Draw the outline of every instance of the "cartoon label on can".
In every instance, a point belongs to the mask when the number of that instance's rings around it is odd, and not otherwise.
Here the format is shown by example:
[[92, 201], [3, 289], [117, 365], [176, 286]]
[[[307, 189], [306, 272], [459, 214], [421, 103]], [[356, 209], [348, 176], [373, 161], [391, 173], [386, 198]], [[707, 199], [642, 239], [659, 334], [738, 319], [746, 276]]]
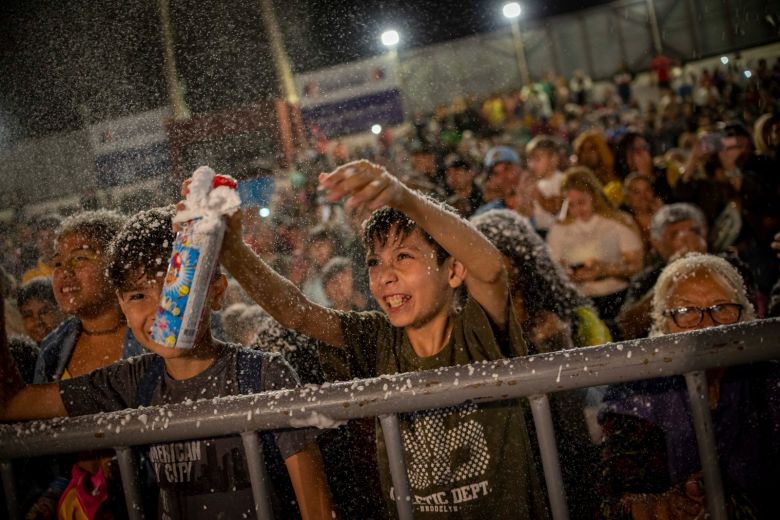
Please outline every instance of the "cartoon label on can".
[[201, 250], [193, 242], [195, 225], [185, 225], [177, 235], [170, 260], [161, 296], [160, 304], [152, 330], [152, 340], [166, 346], [172, 347], [176, 346], [177, 339], [182, 328], [184, 312], [187, 306]]

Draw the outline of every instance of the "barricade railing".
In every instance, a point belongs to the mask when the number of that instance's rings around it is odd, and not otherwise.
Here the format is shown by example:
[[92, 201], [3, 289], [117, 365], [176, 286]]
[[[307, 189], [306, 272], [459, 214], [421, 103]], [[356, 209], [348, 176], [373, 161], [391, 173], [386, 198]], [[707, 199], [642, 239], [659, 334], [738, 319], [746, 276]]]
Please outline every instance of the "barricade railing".
[[276, 429], [321, 426], [362, 417], [379, 416], [389, 460], [399, 518], [412, 519], [413, 507], [400, 432], [398, 414], [463, 404], [522, 398], [529, 398], [540, 450], [553, 518], [568, 519], [568, 515], [547, 394], [556, 392], [672, 375], [685, 375], [698, 444], [709, 513], [712, 519], [726, 519], [724, 494], [719, 471], [706, 389], [706, 369], [776, 359], [780, 359], [780, 318], [693, 332], [523, 357], [288, 390], [221, 398], [80, 417], [0, 425], [0, 468], [10, 519], [19, 518], [11, 460], [21, 458], [110, 448], [116, 450], [130, 519], [143, 519], [134, 446], [238, 434], [242, 436], [258, 520], [271, 518], [261, 444], [257, 432]]

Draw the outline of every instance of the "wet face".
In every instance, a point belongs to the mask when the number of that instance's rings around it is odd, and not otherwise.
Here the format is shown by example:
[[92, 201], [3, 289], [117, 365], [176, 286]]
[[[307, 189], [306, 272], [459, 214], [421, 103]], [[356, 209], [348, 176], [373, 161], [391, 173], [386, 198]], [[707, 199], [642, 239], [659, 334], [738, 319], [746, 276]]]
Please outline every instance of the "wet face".
[[52, 281], [55, 298], [59, 307], [64, 313], [84, 318], [98, 316], [115, 303], [113, 292], [105, 275], [105, 255], [97, 241], [78, 234], [70, 234], [62, 237], [57, 241], [55, 254], [53, 260], [54, 271]]
[[[131, 279], [122, 290], [116, 291], [120, 306], [126, 318], [127, 324], [138, 342], [145, 348], [166, 359], [180, 358], [190, 356], [194, 350], [174, 348], [162, 345], [153, 341], [151, 335], [152, 328], [160, 301], [161, 294], [164, 281], [162, 276], [150, 277], [140, 275]], [[206, 305], [213, 310], [219, 309], [219, 305], [214, 302], [221, 302], [227, 283], [224, 276], [220, 276], [210, 287]], [[209, 332], [210, 322], [210, 312], [204, 312], [199, 325], [198, 337], [201, 338]]]
[[534, 150], [528, 157], [528, 167], [535, 177], [541, 179], [555, 172], [558, 166], [557, 163], [557, 157], [556, 155], [544, 150]]
[[659, 241], [654, 241], [653, 244], [655, 248], [667, 262], [673, 256], [691, 252], [707, 253], [706, 232], [692, 220], [684, 220], [667, 225]]
[[164, 280], [158, 277], [152, 278], [142, 276], [131, 282], [123, 289], [116, 293], [123, 312], [127, 320], [127, 324], [140, 344], [151, 351], [163, 357], [178, 357], [174, 354], [182, 350], [164, 346], [151, 340], [151, 332], [159, 302]]
[[436, 318], [449, 313], [454, 289], [462, 283], [462, 278], [453, 271], [453, 258], [449, 258], [441, 265], [437, 264], [435, 249], [423, 238], [417, 228], [402, 240], [392, 228], [387, 243], [383, 246], [377, 242], [367, 257], [370, 287], [373, 296], [387, 315], [392, 325], [398, 327], [421, 328]]
[[30, 298], [19, 309], [22, 316], [25, 330], [28, 336], [38, 344], [63, 320], [65, 316], [59, 309], [55, 303], [48, 300], [44, 300], [35, 298]]
[[579, 190], [571, 189], [566, 192], [566, 198], [568, 202], [568, 211], [576, 220], [586, 221], [590, 220], [594, 213], [593, 208], [593, 199], [590, 194]]
[[[665, 332], [672, 333], [703, 329], [725, 324], [741, 321], [741, 313], [729, 311], [729, 305], [734, 304], [736, 300], [732, 291], [725, 287], [718, 279], [708, 272], [700, 270], [680, 280], [673, 289], [666, 307], [667, 311], [679, 312], [683, 309], [691, 309], [691, 313], [699, 314], [694, 308], [704, 309], [716, 306], [724, 306], [715, 311], [718, 321], [713, 320], [713, 316], [709, 312], [704, 312], [700, 323], [683, 327], [677, 324], [671, 316], [664, 316], [663, 328]], [[677, 321], [684, 324], [689, 320], [691, 324], [696, 321], [685, 313], [678, 315]]]

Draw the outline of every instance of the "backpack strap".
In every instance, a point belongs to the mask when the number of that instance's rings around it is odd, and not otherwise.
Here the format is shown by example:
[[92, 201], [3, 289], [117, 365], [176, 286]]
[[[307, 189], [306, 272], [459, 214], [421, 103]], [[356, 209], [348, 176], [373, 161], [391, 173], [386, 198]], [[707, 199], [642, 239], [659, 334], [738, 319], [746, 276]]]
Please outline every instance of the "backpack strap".
[[165, 368], [164, 359], [159, 356], [154, 356], [150, 365], [143, 375], [138, 386], [137, 403], [139, 407], [145, 407], [150, 406], [154, 392], [158, 385], [163, 375]]
[[242, 348], [237, 351], [237, 372], [239, 388], [239, 393], [243, 395], [258, 393], [262, 391], [261, 373], [264, 354], [258, 351], [246, 348]]

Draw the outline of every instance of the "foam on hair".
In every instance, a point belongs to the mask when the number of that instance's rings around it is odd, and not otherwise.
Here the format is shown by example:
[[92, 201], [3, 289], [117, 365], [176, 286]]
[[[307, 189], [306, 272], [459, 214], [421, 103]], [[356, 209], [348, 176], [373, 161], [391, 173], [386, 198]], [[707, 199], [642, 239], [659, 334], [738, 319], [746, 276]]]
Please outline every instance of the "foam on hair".
[[510, 210], [491, 210], [470, 219], [476, 227], [504, 256], [509, 258], [515, 271], [515, 287], [511, 288], [521, 293], [529, 316], [534, 315], [540, 311], [551, 311], [565, 319], [571, 319], [577, 307], [591, 305], [590, 301], [578, 291], [561, 268], [551, 258], [546, 244], [536, 232], [526, 218]]
[[155, 208], [139, 212], [130, 217], [110, 244], [108, 251], [108, 259], [107, 276], [116, 289], [120, 289], [126, 286], [130, 276], [141, 276], [145, 275], [158, 276], [163, 276], [166, 270], [175, 237], [172, 227], [172, 219], [176, 209], [172, 206]]
[[102, 250], [106, 250], [109, 244], [123, 226], [125, 219], [121, 214], [115, 211], [106, 209], [97, 209], [99, 210], [83, 211], [75, 214], [63, 220], [57, 229], [56, 234], [57, 241], [61, 239], [65, 236], [77, 234], [97, 243]]
[[[364, 224], [362, 241], [368, 251], [373, 251], [375, 242], [384, 247], [391, 238], [391, 234], [394, 230], [396, 238], [402, 240], [406, 238], [418, 227], [417, 223], [399, 210], [388, 207], [383, 207], [373, 212]], [[435, 248], [437, 261], [440, 266], [451, 255], [426, 232], [421, 227], [419, 230], [423, 238]], [[457, 215], [456, 210], [447, 204], [437, 201], [431, 197], [425, 196], [429, 203], [436, 205], [441, 209]]]
[[655, 284], [652, 305], [652, 313], [653, 323], [650, 333], [651, 337], [665, 334], [664, 326], [665, 320], [663, 314], [676, 287], [680, 282], [690, 277], [703, 273], [708, 274], [724, 288], [731, 293], [735, 303], [743, 305], [743, 321], [750, 321], [756, 319], [755, 310], [747, 295], [746, 287], [743, 279], [734, 266], [726, 260], [718, 256], [698, 253], [690, 253], [672, 262], [665, 267]]

